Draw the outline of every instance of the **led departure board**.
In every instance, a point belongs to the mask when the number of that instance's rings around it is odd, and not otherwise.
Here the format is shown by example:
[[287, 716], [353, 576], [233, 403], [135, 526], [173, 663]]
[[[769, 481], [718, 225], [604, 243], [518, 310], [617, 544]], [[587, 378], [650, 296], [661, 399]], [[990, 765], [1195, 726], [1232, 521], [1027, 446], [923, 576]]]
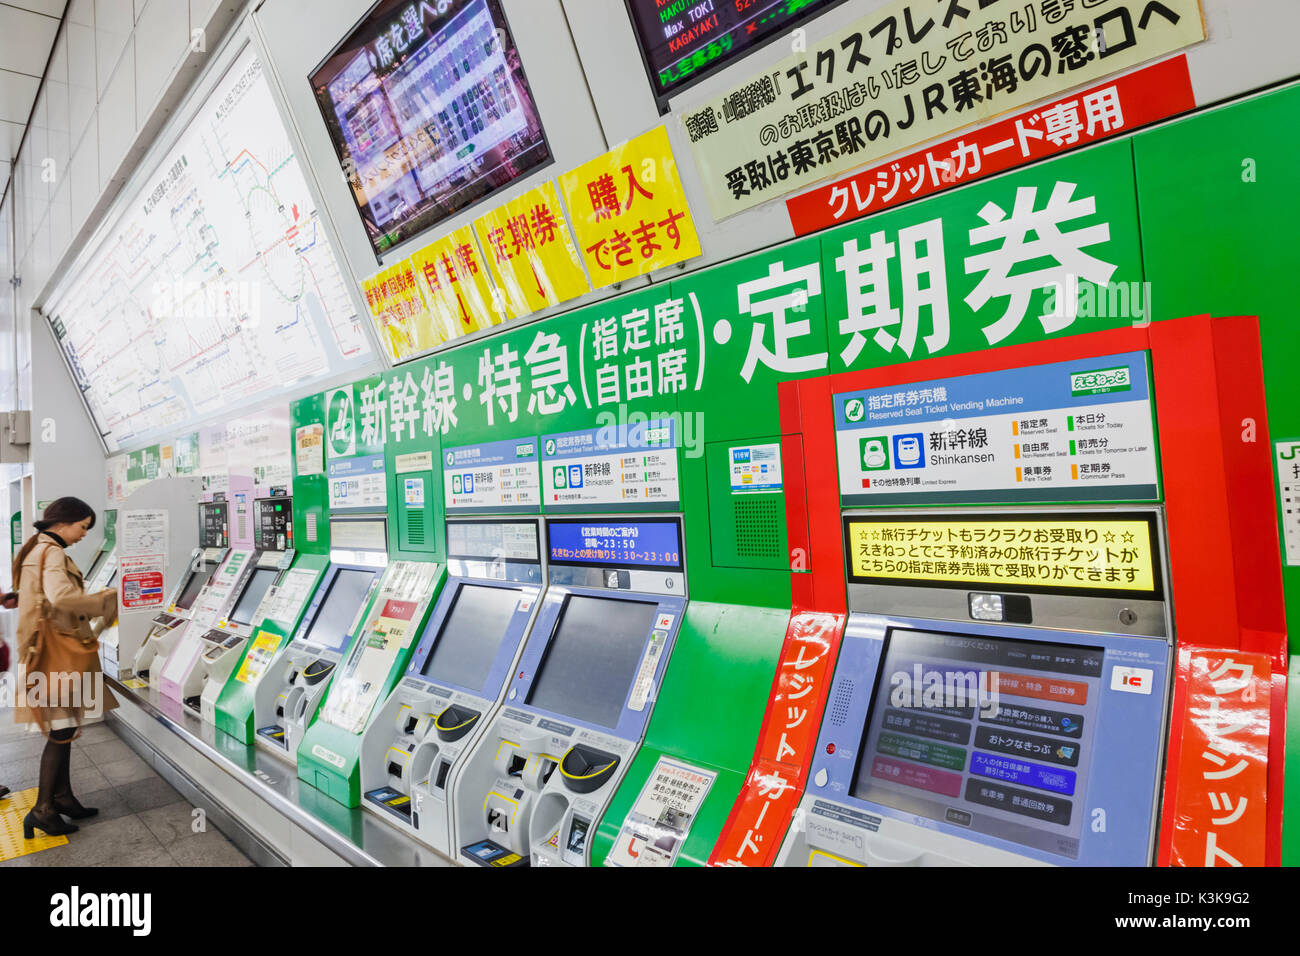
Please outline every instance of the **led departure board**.
[[498, 0], [440, 0], [436, 3], [381, 0], [311, 75], [310, 81], [376, 255], [457, 213], [552, 160], [522, 64]]
[[625, 0], [660, 111], [666, 112], [669, 97], [789, 30], [799, 23], [836, 5], [843, 0]]
[[603, 567], [647, 567], [681, 569], [680, 526], [676, 519], [620, 519], [613, 517], [567, 521], [552, 520], [547, 523], [549, 558], [552, 563], [585, 565]]

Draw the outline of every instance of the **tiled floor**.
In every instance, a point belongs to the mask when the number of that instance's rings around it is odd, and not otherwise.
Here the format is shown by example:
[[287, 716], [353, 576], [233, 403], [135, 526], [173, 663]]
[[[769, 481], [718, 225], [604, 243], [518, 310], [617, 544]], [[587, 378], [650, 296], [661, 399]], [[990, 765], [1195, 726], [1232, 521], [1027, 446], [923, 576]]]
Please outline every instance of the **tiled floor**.
[[[251, 862], [211, 824], [195, 833], [194, 807], [102, 723], [88, 726], [72, 745], [71, 775], [74, 792], [83, 804], [100, 808], [99, 816], [79, 822], [80, 830], [68, 837], [68, 844], [2, 862], [0, 866], [252, 866]], [[44, 738], [12, 723], [10, 713], [0, 713], [0, 783], [16, 791], [37, 785]]]

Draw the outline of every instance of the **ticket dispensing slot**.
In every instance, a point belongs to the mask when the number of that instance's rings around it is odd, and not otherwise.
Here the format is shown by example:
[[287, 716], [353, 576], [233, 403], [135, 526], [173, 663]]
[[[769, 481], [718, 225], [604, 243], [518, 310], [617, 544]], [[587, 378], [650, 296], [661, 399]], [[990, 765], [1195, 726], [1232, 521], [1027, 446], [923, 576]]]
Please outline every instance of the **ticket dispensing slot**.
[[[778, 858], [779, 865], [1144, 865], [1151, 862], [1171, 665], [1170, 610], [1165, 599], [1161, 510], [1082, 505], [1068, 510], [1029, 507], [991, 511], [847, 513], [844, 523], [850, 613], [805, 794]], [[944, 540], [960, 541], [1012, 536], [1022, 561], [1027, 549], [1046, 548], [1013, 583], [995, 561], [949, 582], [943, 579], [952, 563], [893, 559], [890, 547], [940, 532]], [[1066, 577], [1052, 570], [1054, 553], [1095, 540], [1101, 547]]]
[[[484, 732], [485, 720], [501, 699], [538, 606], [546, 568], [542, 559], [539, 518], [450, 519], [447, 524], [449, 578], [431, 611], [404, 675], [367, 729], [362, 740], [362, 805], [451, 857], [451, 809], [448, 799], [463, 759]], [[531, 774], [530, 752], [520, 739], [519, 749], [503, 748], [496, 776], [502, 780], [492, 815], [498, 832], [514, 832], [528, 794], [515, 795]], [[410, 755], [402, 774], [395, 774], [390, 755], [396, 750]], [[410, 794], [409, 813], [393, 807], [390, 792]]]
[[678, 518], [623, 516], [548, 520], [547, 527], [550, 584], [501, 709], [492, 720], [461, 775], [453, 799], [461, 860], [485, 865], [583, 865], [587, 858], [586, 832], [603, 811], [638, 747], [687, 602]]

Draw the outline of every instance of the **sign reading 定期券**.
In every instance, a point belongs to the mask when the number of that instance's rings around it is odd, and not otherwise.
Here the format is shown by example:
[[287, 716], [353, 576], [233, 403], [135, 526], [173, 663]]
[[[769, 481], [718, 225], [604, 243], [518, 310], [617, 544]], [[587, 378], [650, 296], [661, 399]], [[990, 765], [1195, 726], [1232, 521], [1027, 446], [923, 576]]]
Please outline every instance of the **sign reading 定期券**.
[[1128, 1], [1104, 3], [936, 3], [931, 0], [897, 0], [773, 66], [682, 118], [714, 217], [721, 219], [827, 177], [1194, 44], [1206, 38], [1199, 0]]
[[1049, 501], [1145, 501], [1159, 498], [1159, 482], [1146, 353], [1134, 352], [838, 394], [833, 397], [842, 502], [855, 505]]

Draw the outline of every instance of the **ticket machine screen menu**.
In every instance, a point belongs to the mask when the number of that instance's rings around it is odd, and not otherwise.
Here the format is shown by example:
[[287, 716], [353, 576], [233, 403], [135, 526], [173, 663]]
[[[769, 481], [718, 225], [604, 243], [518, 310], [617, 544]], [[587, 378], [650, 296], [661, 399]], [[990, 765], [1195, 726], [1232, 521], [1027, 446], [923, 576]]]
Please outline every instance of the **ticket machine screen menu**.
[[521, 592], [517, 589], [492, 587], [466, 584], [462, 586], [421, 674], [435, 682], [448, 683], [477, 692], [483, 687], [509, 623], [519, 602]]
[[569, 595], [533, 684], [528, 703], [539, 708], [611, 729], [617, 726], [658, 609], [656, 603]]
[[208, 582], [216, 566], [212, 564], [203, 564], [198, 570], [192, 571], [180, 595], [175, 602], [176, 607], [188, 610], [203, 588]]
[[244, 589], [230, 616], [231, 621], [238, 624], [249, 625], [253, 623], [253, 617], [266, 593], [274, 582], [278, 572], [275, 568], [256, 568]]
[[896, 629], [890, 632], [857, 767], [853, 793], [856, 797], [1076, 860], [1102, 684], [1103, 650], [1095, 647]]
[[329, 586], [329, 590], [304, 640], [324, 645], [328, 650], [340, 650], [348, 636], [348, 631], [359, 610], [369, 588], [377, 572], [350, 568], [340, 568]]

